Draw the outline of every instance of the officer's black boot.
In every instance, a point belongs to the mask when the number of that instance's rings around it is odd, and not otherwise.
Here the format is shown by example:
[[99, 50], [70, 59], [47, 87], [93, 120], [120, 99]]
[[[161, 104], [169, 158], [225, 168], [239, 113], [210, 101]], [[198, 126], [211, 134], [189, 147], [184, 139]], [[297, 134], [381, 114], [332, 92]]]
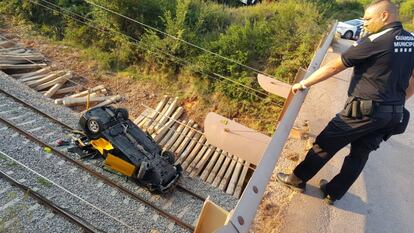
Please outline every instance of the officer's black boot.
[[336, 200], [337, 199], [332, 198], [327, 192], [326, 187], [328, 183], [328, 181], [324, 179], [321, 179], [319, 183], [320, 189], [323, 193], [324, 199], [325, 200], [327, 204], [332, 205], [333, 205]]
[[293, 174], [278, 173], [277, 176], [277, 181], [294, 190], [302, 193], [305, 192], [306, 188], [306, 183], [302, 181], [302, 180], [292, 173]]

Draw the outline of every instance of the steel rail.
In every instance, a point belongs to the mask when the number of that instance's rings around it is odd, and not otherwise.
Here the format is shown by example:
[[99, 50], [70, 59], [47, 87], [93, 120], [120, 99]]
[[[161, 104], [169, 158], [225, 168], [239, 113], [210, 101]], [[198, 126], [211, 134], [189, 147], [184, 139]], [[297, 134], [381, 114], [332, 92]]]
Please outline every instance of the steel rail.
[[63, 126], [68, 129], [73, 129], [72, 127], [65, 123], [50, 115], [40, 110], [36, 107], [21, 99], [16, 96], [15, 96], [0, 88], [0, 93], [2, 93], [6, 95], [7, 97], [11, 98], [17, 102], [18, 102], [24, 105], [33, 110], [37, 113], [45, 117], [62, 126]]
[[16, 126], [11, 122], [4, 118], [0, 116], [0, 121], [6, 125], [17, 131], [26, 137], [44, 147], [47, 147], [51, 149], [51, 152], [72, 163], [82, 169], [85, 170], [92, 175], [100, 179], [109, 185], [129, 195], [133, 198], [156, 210], [159, 214], [173, 221], [179, 225], [191, 231], [194, 231], [194, 227], [189, 224], [184, 222], [177, 217], [168, 213], [146, 200], [142, 198], [135, 193], [128, 189], [124, 187], [119, 185], [105, 176], [99, 173], [91, 168], [72, 158], [68, 155], [58, 150], [51, 145], [42, 141], [30, 133]]
[[[45, 117], [62, 126], [68, 129], [69, 130], [77, 130], [67, 124], [48, 114], [40, 110], [31, 104], [27, 102], [12, 94], [11, 94], [4, 90], [0, 88], [0, 93], [2, 93], [16, 101], [35, 111]], [[207, 198], [200, 196], [202, 195], [197, 194], [190, 190], [178, 184], [175, 187], [191, 195], [204, 202]]]
[[86, 232], [91, 233], [96, 233], [101, 232], [103, 231], [97, 229], [91, 224], [87, 222], [82, 218], [59, 206], [55, 204], [51, 201], [46, 198], [39, 193], [15, 180], [11, 177], [6, 174], [2, 171], [0, 171], [0, 177], [3, 178], [9, 182], [10, 184], [19, 188], [24, 192], [27, 193], [42, 204], [52, 210], [52, 211], [57, 213], [67, 219], [71, 222], [79, 226]]

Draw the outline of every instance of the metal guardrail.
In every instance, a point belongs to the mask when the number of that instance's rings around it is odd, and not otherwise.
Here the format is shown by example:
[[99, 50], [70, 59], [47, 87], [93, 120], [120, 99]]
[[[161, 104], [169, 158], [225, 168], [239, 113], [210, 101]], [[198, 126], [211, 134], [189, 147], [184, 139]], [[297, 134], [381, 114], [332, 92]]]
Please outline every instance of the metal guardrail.
[[[219, 233], [237, 233], [248, 232], [256, 214], [258, 208], [262, 199], [267, 185], [282, 151], [285, 143], [293, 126], [295, 120], [303, 103], [308, 91], [301, 92], [298, 92], [290, 103], [284, 116], [281, 120], [265, 152], [261, 161], [254, 172], [228, 222], [228, 223], [217, 231]], [[337, 22], [334, 22], [328, 34], [320, 41], [322, 42], [318, 48], [308, 68], [304, 79], [308, 78], [311, 74], [319, 68], [335, 35]]]

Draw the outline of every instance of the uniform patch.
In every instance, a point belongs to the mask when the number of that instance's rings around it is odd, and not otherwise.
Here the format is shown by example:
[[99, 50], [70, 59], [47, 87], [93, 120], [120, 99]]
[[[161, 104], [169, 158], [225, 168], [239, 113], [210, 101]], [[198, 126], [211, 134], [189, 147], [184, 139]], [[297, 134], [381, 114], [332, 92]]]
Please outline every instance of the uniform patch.
[[394, 52], [397, 53], [411, 53], [414, 47], [414, 36], [404, 36], [398, 35], [395, 37], [394, 44]]

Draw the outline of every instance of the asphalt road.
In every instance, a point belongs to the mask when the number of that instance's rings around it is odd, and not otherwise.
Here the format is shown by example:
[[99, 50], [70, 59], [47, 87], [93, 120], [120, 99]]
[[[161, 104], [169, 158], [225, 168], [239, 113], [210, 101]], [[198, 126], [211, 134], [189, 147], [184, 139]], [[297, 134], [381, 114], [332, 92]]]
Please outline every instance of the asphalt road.
[[[392, 232], [405, 233], [414, 232], [414, 150], [414, 120], [410, 121], [407, 131], [402, 135], [395, 136], [386, 142], [383, 142], [378, 150], [372, 152], [364, 171], [345, 196], [333, 206], [329, 206], [322, 200], [318, 185], [319, 179], [324, 178], [330, 180], [340, 169], [343, 159], [349, 152], [349, 147], [343, 148], [308, 184], [307, 194], [298, 194], [293, 196], [284, 216], [279, 232], [296, 233], [305, 232], [310, 233], [339, 232], [354, 233], [364, 232], [371, 233], [388, 233]], [[296, 122], [300, 125], [305, 120], [309, 121], [311, 133], [316, 135], [324, 128], [327, 123], [342, 107], [346, 98], [346, 92], [352, 72], [352, 70], [348, 69], [332, 78], [311, 88]], [[339, 55], [338, 51], [342, 51], [353, 42], [341, 40], [332, 47], [336, 48], [326, 56], [325, 62]], [[414, 97], [406, 103], [407, 109], [411, 111], [414, 119]]]

